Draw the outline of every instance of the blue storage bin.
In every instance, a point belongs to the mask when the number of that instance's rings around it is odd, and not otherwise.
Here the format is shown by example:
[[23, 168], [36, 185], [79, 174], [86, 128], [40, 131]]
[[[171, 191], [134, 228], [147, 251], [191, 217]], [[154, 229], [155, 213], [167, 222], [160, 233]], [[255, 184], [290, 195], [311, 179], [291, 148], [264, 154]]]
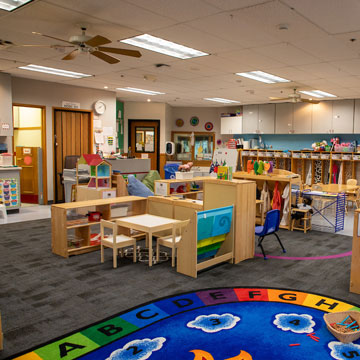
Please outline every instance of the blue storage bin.
[[179, 170], [178, 169], [180, 165], [178, 164], [165, 164], [164, 167], [165, 175], [165, 179], [175, 179], [175, 172]]

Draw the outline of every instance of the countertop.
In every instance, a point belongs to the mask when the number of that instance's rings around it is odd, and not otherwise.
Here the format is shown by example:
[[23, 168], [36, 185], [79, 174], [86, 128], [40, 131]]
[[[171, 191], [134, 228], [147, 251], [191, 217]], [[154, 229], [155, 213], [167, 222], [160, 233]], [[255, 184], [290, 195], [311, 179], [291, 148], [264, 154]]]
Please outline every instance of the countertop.
[[13, 166], [9, 167], [11, 166], [0, 166], [0, 171], [10, 171], [15, 170], [19, 170], [23, 169], [21, 167]]

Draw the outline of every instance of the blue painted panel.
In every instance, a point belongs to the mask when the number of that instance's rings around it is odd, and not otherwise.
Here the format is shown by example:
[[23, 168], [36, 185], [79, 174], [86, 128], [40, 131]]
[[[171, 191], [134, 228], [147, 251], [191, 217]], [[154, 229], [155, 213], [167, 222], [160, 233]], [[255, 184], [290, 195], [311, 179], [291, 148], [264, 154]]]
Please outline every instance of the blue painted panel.
[[233, 206], [229, 206], [221, 208], [198, 212], [197, 217], [197, 241], [207, 238], [224, 234], [228, 233], [230, 230], [232, 218]]

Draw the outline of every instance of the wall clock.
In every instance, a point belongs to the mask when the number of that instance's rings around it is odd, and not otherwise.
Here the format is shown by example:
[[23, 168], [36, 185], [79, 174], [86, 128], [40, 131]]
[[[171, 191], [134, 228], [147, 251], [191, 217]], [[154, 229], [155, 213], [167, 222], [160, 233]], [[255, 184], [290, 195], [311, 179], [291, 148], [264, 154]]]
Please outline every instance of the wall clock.
[[106, 105], [104, 101], [100, 100], [99, 100], [94, 103], [94, 110], [97, 115], [101, 115], [105, 113], [106, 109]]
[[192, 118], [191, 116], [190, 123], [192, 126], [197, 126], [199, 123], [199, 118], [197, 116], [193, 116]]

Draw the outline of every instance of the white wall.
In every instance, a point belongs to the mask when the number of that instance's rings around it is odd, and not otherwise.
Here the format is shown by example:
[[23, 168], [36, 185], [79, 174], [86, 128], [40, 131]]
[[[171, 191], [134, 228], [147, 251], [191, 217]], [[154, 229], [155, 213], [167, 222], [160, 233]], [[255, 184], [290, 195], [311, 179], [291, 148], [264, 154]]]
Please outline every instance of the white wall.
[[[12, 124], [12, 104], [11, 81], [11, 75], [4, 73], [0, 73], [0, 125], [2, 122]], [[11, 152], [12, 150], [12, 142], [11, 137], [0, 136], [0, 142], [7, 144], [8, 151]]]
[[[175, 131], [179, 132], [183, 131], [206, 132], [208, 131], [204, 127], [207, 122], [211, 122], [213, 124], [213, 128], [210, 132], [215, 132], [215, 141], [219, 138], [223, 140], [227, 140], [232, 136], [224, 136], [220, 135], [220, 121], [221, 113], [231, 112], [235, 113], [236, 109], [242, 108], [239, 106], [237, 107], [213, 107], [209, 108], [199, 107], [173, 107], [172, 109], [171, 120], [168, 122], [171, 126], [170, 132]], [[190, 120], [193, 116], [197, 116], [199, 119], [199, 123], [197, 126], [193, 126], [190, 124]], [[175, 121], [180, 118], [184, 120], [184, 125], [181, 127], [176, 126]]]
[[144, 102], [124, 102], [124, 151], [127, 152], [128, 148], [128, 120], [160, 120], [160, 153], [165, 153], [166, 124], [166, 114], [169, 113], [168, 105], [164, 103]]
[[88, 110], [92, 110], [92, 106], [94, 102], [100, 99], [106, 103], [106, 113], [100, 117], [103, 126], [113, 127], [115, 138], [116, 122], [116, 92], [107, 91], [56, 83], [47, 82], [22, 78], [12, 77], [12, 101], [15, 103], [46, 106], [46, 130], [47, 152], [48, 199], [53, 201], [53, 131], [52, 127], [53, 117], [52, 107], [62, 107], [62, 101], [80, 102], [81, 109]]

